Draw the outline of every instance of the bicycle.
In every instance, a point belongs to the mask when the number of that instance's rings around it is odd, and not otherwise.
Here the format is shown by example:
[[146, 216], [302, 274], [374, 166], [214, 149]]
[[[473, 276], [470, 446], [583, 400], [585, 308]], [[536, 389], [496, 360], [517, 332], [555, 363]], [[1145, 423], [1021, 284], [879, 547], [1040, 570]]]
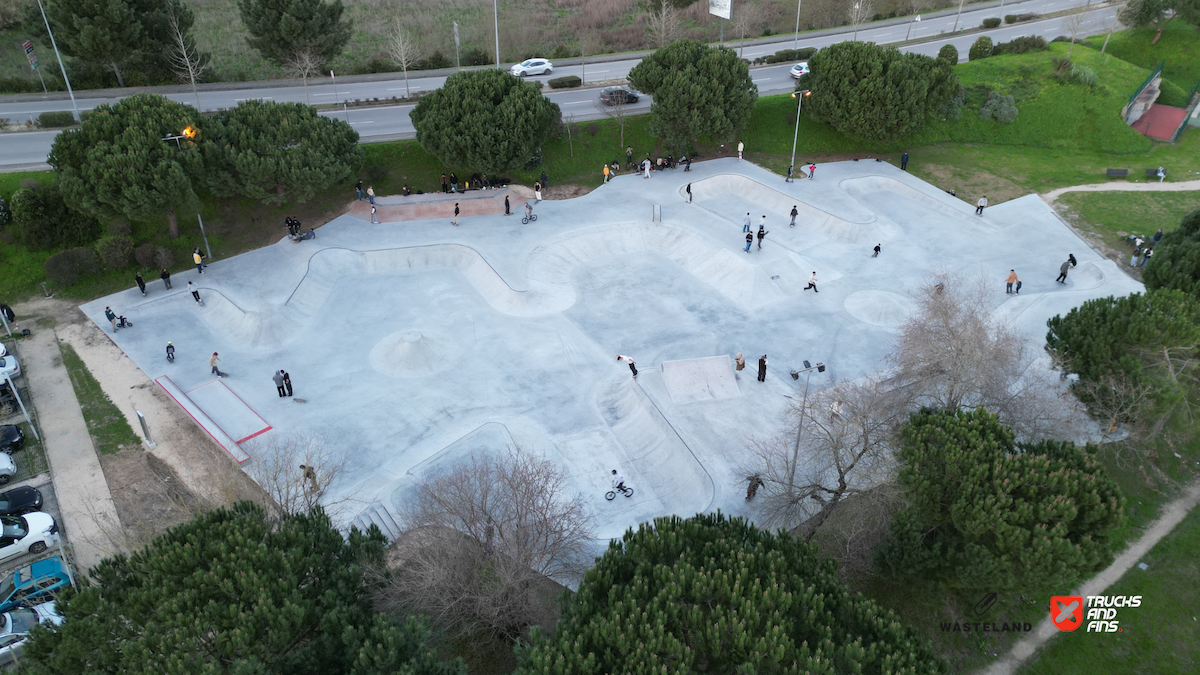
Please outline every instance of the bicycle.
[[605, 495], [605, 499], [609, 501], [613, 500], [618, 492], [622, 493], [627, 498], [633, 497], [634, 491], [632, 488], [624, 486], [619, 486], [609, 491]]
[[522, 219], [522, 224], [527, 224], [532, 221], [537, 221], [537, 215], [531, 213], [526, 215]]

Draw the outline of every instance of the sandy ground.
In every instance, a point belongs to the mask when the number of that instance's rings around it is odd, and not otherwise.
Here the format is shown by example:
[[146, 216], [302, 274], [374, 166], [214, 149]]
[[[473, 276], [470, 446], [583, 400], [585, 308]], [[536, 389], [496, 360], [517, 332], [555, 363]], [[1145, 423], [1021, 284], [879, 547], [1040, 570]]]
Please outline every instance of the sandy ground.
[[[31, 321], [36, 317], [49, 317], [55, 321], [54, 329], [60, 340], [73, 348], [140, 438], [142, 432], [134, 410], [140, 410], [146, 418], [155, 447], [151, 450], [132, 448], [99, 457], [127, 536], [140, 539], [191, 517], [197, 508], [217, 506], [241, 499], [261, 499], [261, 491], [145, 374], [93, 323], [87, 320], [72, 302], [46, 298], [36, 298], [15, 308], [20, 318]], [[59, 486], [68, 491], [72, 486]]]

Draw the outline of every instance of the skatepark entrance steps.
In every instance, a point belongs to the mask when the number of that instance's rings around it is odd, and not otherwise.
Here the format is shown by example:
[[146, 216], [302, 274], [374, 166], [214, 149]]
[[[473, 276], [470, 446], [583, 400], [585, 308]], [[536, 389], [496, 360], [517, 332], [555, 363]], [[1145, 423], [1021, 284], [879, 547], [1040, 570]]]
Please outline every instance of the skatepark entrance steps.
[[393, 516], [382, 503], [375, 503], [368, 507], [352, 520], [351, 525], [363, 533], [367, 532], [372, 524], [377, 525], [389, 543], [396, 540], [400, 535], [402, 530], [398, 523], [398, 519]]
[[664, 384], [673, 403], [677, 404], [734, 398], [741, 395], [735, 376], [732, 361], [728, 355], [669, 361], [661, 362], [660, 369]]
[[154, 381], [219, 445], [223, 448], [240, 464], [251, 458], [239, 445], [273, 428], [261, 418], [220, 380], [214, 380], [188, 392], [184, 392], [168, 376], [161, 376]]

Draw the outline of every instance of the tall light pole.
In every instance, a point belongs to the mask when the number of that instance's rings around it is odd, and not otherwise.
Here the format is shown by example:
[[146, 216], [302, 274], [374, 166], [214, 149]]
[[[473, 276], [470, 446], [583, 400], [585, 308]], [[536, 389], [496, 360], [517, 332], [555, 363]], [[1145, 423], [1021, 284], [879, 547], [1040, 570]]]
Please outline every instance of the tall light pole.
[[[179, 135], [175, 135], [167, 134], [163, 139], [164, 142], [174, 141], [177, 145], [177, 149], [182, 153], [181, 139], [186, 138], [190, 140], [194, 139], [197, 134], [197, 130], [193, 127], [189, 125], [183, 129]], [[197, 208], [197, 219], [205, 246], [207, 256], [211, 261], [212, 257], [211, 249], [207, 239], [201, 213], [201, 208]]]
[[789, 167], [794, 167], [794, 162], [798, 138], [798, 128], [802, 103], [805, 98], [811, 95], [811, 90], [803, 90], [801, 91], [792, 92], [792, 97], [798, 100], [796, 123], [791, 160]]
[[796, 28], [793, 48], [794, 50], [798, 49], [798, 40], [800, 20], [800, 16], [801, 0], [797, 0]]
[[69, 94], [72, 102], [74, 118], [75, 122], [81, 122], [81, 118], [69, 79], [66, 72], [49, 23], [42, 5], [41, 0], [37, 0], [39, 8], [45, 24], [63, 76]]
[[[335, 99], [337, 98], [336, 85], [336, 79], [333, 71], [331, 68], [330, 73], [333, 84]], [[347, 124], [350, 124], [348, 113], [348, 108], [345, 101], [343, 101], [343, 106], [345, 114]]]
[[499, 32], [498, 29], [498, 0], [493, 0], [494, 8], [495, 45], [496, 49], [496, 62], [497, 68], [502, 68], [500, 58]]
[[805, 367], [799, 371], [794, 370], [790, 373], [794, 380], [798, 380], [800, 373], [806, 373], [806, 381], [804, 395], [800, 413], [800, 417], [797, 434], [793, 450], [793, 454], [792, 471], [794, 471], [798, 460], [798, 448], [801, 436], [804, 416], [806, 413], [806, 404], [811, 374], [814, 370], [822, 373], [827, 369], [824, 364], [819, 362], [811, 366], [808, 360], [803, 361]]

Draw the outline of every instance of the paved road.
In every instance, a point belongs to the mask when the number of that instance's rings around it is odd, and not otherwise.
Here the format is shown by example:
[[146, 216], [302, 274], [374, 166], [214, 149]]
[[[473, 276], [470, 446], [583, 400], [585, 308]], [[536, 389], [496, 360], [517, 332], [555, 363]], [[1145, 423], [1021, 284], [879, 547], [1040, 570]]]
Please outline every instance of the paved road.
[[[307, 87], [290, 85], [225, 91], [207, 91], [200, 94], [201, 106], [207, 110], [232, 107], [249, 97], [292, 102], [331, 103], [346, 100], [404, 96], [406, 87], [403, 79], [334, 84], [322, 77], [319, 83]], [[321, 114], [346, 118], [366, 142], [412, 137], [414, 133], [409, 116], [412, 104], [343, 111], [328, 111]], [[0, 172], [45, 167], [45, 158], [56, 131], [0, 134]], [[956, 18], [951, 14], [917, 22], [886, 25], [858, 30], [858, 39], [883, 44], [904, 42], [911, 24], [911, 39], [924, 38], [951, 32]], [[1079, 0], [1032, 0], [1021, 3], [1007, 3], [1003, 10], [997, 7], [964, 10], [958, 27], [978, 26], [982, 19], [1017, 12], [1049, 13], [1083, 5]], [[573, 115], [578, 119], [595, 119], [605, 116], [597, 104], [594, 88], [547, 92], [547, 97], [559, 104], [565, 116]], [[588, 82], [624, 78], [640, 59], [631, 59], [593, 63], [587, 66], [569, 65], [556, 68], [552, 76], [585, 75]], [[999, 43], [1024, 35], [1039, 35], [1051, 39], [1066, 32], [1063, 17], [1008, 26], [984, 32]], [[791, 63], [751, 69], [752, 76], [762, 95], [790, 91], [794, 85], [788, 73]], [[65, 100], [0, 103], [0, 116], [18, 120], [42, 112], [70, 108]], [[964, 60], [969, 46], [980, 34], [974, 33], [904, 47], [904, 51], [933, 55], [945, 44], [955, 44]], [[1088, 11], [1083, 35], [1107, 31], [1116, 11], [1111, 6]], [[742, 56], [751, 59], [793, 46], [791, 39], [782, 42], [747, 44]], [[851, 30], [817, 37], [801, 37], [800, 46], [823, 47], [848, 39]], [[414, 92], [438, 88], [446, 77], [411, 77], [408, 85]], [[80, 109], [88, 109], [119, 99], [79, 97]], [[194, 106], [195, 98], [190, 92], [165, 94], [170, 98]], [[630, 109], [635, 112], [648, 110], [650, 101], [648, 96]], [[550, 76], [539, 76], [531, 79], [546, 81]]]

